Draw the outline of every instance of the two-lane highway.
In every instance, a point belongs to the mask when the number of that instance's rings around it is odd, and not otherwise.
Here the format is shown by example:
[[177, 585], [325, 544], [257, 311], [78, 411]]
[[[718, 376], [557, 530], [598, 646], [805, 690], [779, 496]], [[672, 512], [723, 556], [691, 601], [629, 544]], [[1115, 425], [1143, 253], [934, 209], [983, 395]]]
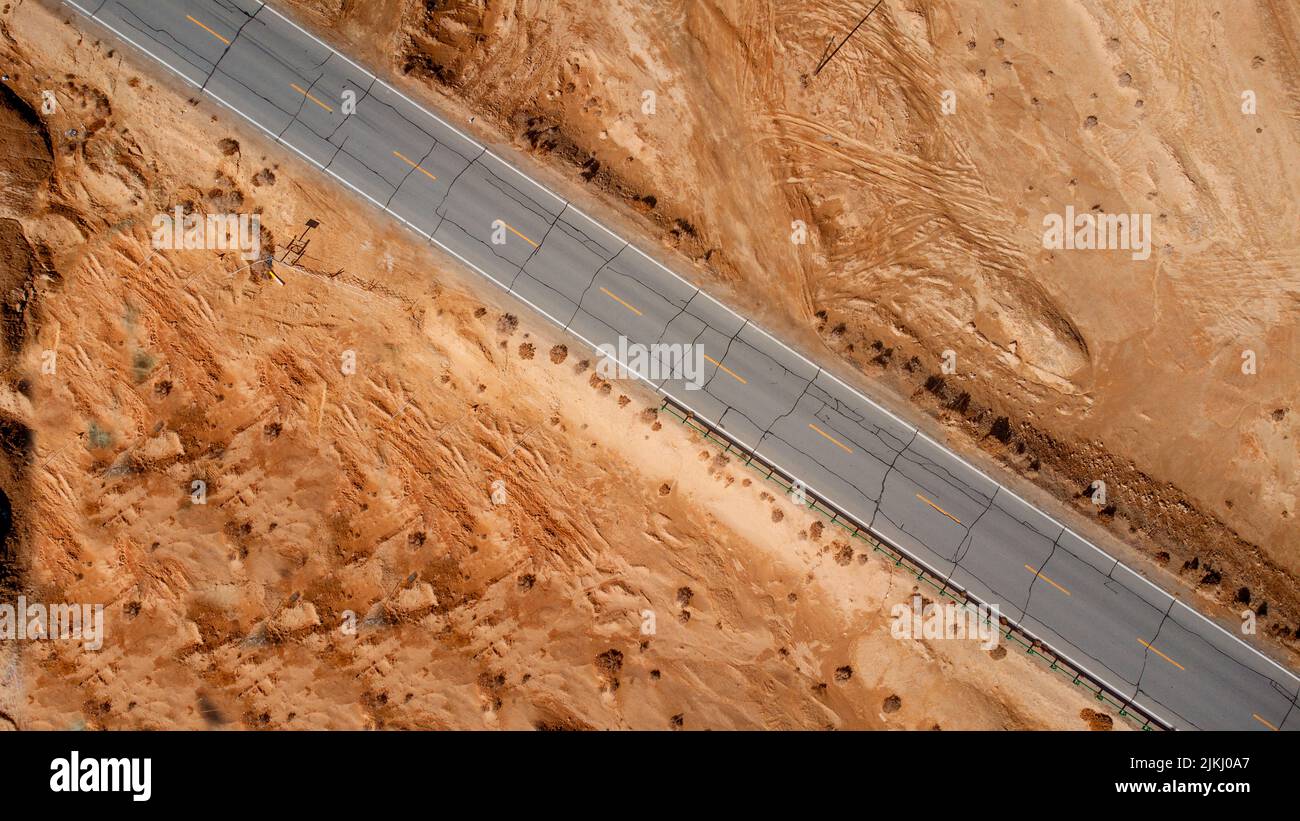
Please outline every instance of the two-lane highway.
[[643, 381], [805, 484], [809, 492], [844, 511], [934, 573], [988, 603], [1143, 711], [1179, 728], [1300, 729], [1299, 679], [1237, 637], [1192, 610], [917, 430], [654, 260], [432, 113], [258, 0], [65, 0], [68, 4], [241, 116], [244, 120], [589, 345], [656, 342], [702, 345], [708, 370], [702, 390], [692, 390], [686, 379]]

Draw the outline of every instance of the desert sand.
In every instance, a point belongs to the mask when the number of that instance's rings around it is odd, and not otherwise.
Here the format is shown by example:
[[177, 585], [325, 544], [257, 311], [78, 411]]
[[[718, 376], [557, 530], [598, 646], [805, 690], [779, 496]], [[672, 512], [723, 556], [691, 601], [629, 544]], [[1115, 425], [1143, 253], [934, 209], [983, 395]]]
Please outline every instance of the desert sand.
[[[907, 728], [1128, 728], [1035, 657], [969, 642], [893, 638], [889, 611], [919, 589], [915, 577], [843, 539], [668, 414], [639, 386], [599, 378], [589, 355], [212, 105], [196, 100], [64, 12], [25, 2], [0, 11], [3, 271], [6, 298], [0, 485], [13, 514], [0, 567], [4, 599], [105, 604], [104, 646], [90, 652], [74, 641], [0, 643], [0, 726], [19, 728]], [[310, 218], [319, 223], [299, 264], [249, 265], [238, 253], [151, 248], [150, 220], [179, 206], [191, 213], [258, 213], [264, 249], [279, 255]], [[55, 92], [56, 111], [42, 112], [45, 90]]]
[[[1297, 232], [1300, 11], [1294, 4], [1111, 0], [1080, 3], [884, 2], [823, 69], [816, 69], [875, 3], [750, 0], [521, 0], [514, 3], [291, 0], [301, 16], [351, 52], [391, 72], [480, 130], [544, 164], [566, 198], [596, 201], [633, 231], [653, 233], [667, 259], [822, 362], [838, 361], [872, 393], [908, 413], [925, 412], [935, 433], [975, 459], [1000, 463], [1022, 477], [1024, 493], [1072, 506], [1071, 526], [1232, 625], [1251, 608], [1275, 654], [1290, 659], [1300, 642], [1299, 527], [1300, 274]], [[1122, 250], [1069, 251], [1044, 248], [1043, 219], [1071, 208], [1082, 214], [1144, 214], [1152, 225], [1147, 258]]]

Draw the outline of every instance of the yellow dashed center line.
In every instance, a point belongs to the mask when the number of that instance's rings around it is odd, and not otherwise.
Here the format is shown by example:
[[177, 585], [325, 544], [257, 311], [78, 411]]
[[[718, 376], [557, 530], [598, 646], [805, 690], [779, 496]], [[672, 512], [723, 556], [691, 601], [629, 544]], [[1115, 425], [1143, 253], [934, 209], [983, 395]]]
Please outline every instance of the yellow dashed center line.
[[523, 234], [507, 223], [501, 221], [502, 225], [512, 233], [519, 237], [530, 244], [535, 248], [537, 248], [538, 244], [525, 235]]
[[1138, 641], [1149, 650], [1180, 669], [1185, 671], [1186, 668], [1155, 648], [1147, 642], [1139, 638]]
[[833, 443], [847, 453], [853, 453], [852, 449], [847, 446], [815, 425], [810, 423], [809, 427], [813, 430]]
[[1025, 569], [1033, 573], [1039, 578], [1045, 581], [1066, 595], [1071, 596], [1070, 592], [1043, 574], [1038, 570], [1027, 564], [1024, 564]]
[[193, 17], [194, 16], [187, 15], [187, 19], [207, 32], [228, 46], [231, 41], [219, 34], [211, 28]]
[[916, 498], [922, 501], [951, 520], [959, 525], [963, 524], [960, 520], [953, 516], [930, 500], [919, 493], [915, 494]]
[[436, 180], [438, 178], [418, 164], [409, 159], [399, 152], [393, 150], [393, 154], [407, 164], [424, 174], [432, 180]]
[[308, 99], [327, 111], [332, 113], [334, 109], [311, 94], [306, 90], [300, 87], [296, 84], [291, 84], [291, 86], [294, 90], [303, 95]]
[[602, 286], [600, 290], [608, 296], [618, 302], [626, 308], [639, 316], [643, 313], [607, 289]]
[[1252, 717], [1256, 720], [1268, 727], [1274, 731], [1278, 731], [1278, 728], [1266, 720], [1261, 717], [1257, 714], [1252, 714]]
[[746, 380], [705, 353], [704, 358], [715, 365], [720, 369], [728, 374], [743, 384], [747, 384], [747, 380]]

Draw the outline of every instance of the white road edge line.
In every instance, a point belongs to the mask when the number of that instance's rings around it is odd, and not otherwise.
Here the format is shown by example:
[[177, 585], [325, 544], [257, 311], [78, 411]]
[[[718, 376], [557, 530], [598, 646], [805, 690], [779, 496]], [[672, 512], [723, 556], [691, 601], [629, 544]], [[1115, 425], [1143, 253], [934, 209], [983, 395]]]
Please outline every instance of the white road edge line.
[[[779, 340], [754, 322], [749, 321], [748, 325], [752, 326], [777, 345], [815, 369], [819, 369], [833, 380], [851, 393], [911, 431], [926, 439], [948, 453], [959, 462], [980, 475], [990, 482], [1072, 535], [1081, 542], [1143, 581], [1155, 590], [1171, 600], [1176, 600], [1153, 582], [1076, 533], [1011, 490], [1006, 488], [957, 454], [930, 437], [860, 392], [829, 371], [814, 364], [806, 357]], [[138, 50], [144, 53], [207, 94], [273, 138], [274, 141], [286, 146], [315, 166], [376, 205], [386, 212], [391, 214], [416, 233], [426, 238], [498, 286], [502, 285], [490, 275], [446, 246], [347, 181], [337, 175], [291, 144], [277, 136], [226, 101], [190, 78], [128, 37], [81, 6], [74, 0], [62, 0], [78, 9], [86, 16], [113, 32]], [[497, 159], [500, 163], [559, 201], [567, 202], [527, 175], [512, 166], [474, 140], [391, 85], [357, 64], [274, 8], [259, 0], [258, 4], [356, 69], [375, 81], [417, 109], [476, 147], [482, 149]], [[696, 289], [710, 300], [737, 318], [744, 320], [744, 317], [697, 286], [691, 283], [669, 268], [594, 219], [570, 205], [570, 209], [580, 213], [585, 218], [611, 235], [623, 241], [636, 252], [687, 286]], [[1177, 600], [1182, 607], [1242, 646], [1281, 672], [1300, 684], [1300, 677], [1269, 657], [1196, 610]], [[536, 310], [558, 325], [567, 332], [577, 337], [598, 353], [604, 353], [584, 337], [569, 329], [549, 314], [506, 286], [506, 291]], [[1109, 687], [1116, 693], [1123, 692], [1071, 659], [1072, 664], [1093, 678]], [[636, 374], [658, 393], [678, 401], [652, 382]], [[714, 427], [719, 427], [705, 416], [696, 412], [683, 402], [681, 404], [698, 417], [707, 421]], [[814, 492], [835, 506], [846, 510], [828, 496]], [[788, 475], [796, 475], [773, 462], [772, 463]], [[1024, 632], [1029, 633], [1017, 623], [1011, 622]], [[756, 449], [741, 444], [757, 454]], [[926, 565], [926, 569], [933, 573], [933, 569]], [[1130, 700], [1130, 704], [1137, 704], [1136, 700]], [[1154, 714], [1150, 709], [1143, 707], [1148, 712]], [[812, 485], [806, 485], [812, 491]]]

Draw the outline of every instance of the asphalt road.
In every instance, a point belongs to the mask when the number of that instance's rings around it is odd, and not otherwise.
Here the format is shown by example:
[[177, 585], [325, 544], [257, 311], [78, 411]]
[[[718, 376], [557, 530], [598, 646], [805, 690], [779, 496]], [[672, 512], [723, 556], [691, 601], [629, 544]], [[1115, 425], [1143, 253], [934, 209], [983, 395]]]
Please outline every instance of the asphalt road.
[[[898, 418], [641, 252], [441, 119], [344, 57], [272, 8], [252, 0], [64, 0], [294, 152], [591, 346], [619, 341], [704, 345], [707, 382], [695, 390], [683, 379], [643, 380], [805, 484], [809, 493], [848, 513], [928, 569], [983, 600], [1140, 709], [1177, 728], [1298, 729], [1300, 680], [1234, 635], [1192, 610]], [[345, 89], [355, 94], [355, 110], [345, 104]]]

